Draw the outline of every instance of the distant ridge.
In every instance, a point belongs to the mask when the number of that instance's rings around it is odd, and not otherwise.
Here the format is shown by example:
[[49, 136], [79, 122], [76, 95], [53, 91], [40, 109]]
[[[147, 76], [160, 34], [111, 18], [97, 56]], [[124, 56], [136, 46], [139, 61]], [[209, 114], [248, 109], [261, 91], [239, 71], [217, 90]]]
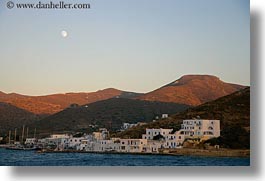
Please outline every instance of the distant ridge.
[[42, 96], [29, 96], [12, 93], [10, 94], [6, 94], [0, 91], [0, 102], [4, 102], [9, 103], [15, 106], [36, 114], [53, 114], [58, 112], [66, 108], [72, 104], [77, 104], [81, 105], [99, 101], [111, 98], [118, 96], [124, 98], [133, 98], [141, 94], [136, 93], [123, 91], [111, 88], [108, 89], [100, 90], [96, 92], [86, 93], [75, 93], [57, 94]]

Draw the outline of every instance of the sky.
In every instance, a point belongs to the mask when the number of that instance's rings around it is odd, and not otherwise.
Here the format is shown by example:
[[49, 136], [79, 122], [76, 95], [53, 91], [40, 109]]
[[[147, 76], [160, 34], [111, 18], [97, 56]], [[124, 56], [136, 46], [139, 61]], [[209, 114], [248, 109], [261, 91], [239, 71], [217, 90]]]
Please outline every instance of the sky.
[[[122, 90], [138, 92], [149, 92], [188, 74], [206, 74], [218, 76], [223, 81], [245, 85], [250, 85], [250, 23], [249, 0], [107, 0], [78, 0], [74, 1], [65, 0], [64, 2], [90, 3], [91, 9], [66, 10], [28, 9], [7, 9], [6, 4], [7, 0], [2, 0], [0, 4], [0, 91], [8, 93], [14, 92], [27, 95], [43, 95], [56, 93], [77, 92], [90, 92], [112, 87]], [[26, 3], [37, 2], [32, 0], [20, 0], [19, 3]], [[60, 35], [64, 29], [69, 35], [65, 38]], [[51, 1], [42, 0], [43, 3]]]

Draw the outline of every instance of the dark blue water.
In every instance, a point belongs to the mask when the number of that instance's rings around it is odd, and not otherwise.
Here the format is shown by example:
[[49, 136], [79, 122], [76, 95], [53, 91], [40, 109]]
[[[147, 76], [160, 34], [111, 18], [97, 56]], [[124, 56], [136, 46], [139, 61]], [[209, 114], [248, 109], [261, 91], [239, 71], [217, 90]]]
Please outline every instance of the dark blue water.
[[0, 148], [0, 165], [13, 166], [250, 166], [250, 158], [239, 158], [205, 157], [185, 156], [151, 155], [140, 155], [118, 154], [105, 154], [83, 153], [37, 153], [34, 151], [30, 151], [8, 150]]

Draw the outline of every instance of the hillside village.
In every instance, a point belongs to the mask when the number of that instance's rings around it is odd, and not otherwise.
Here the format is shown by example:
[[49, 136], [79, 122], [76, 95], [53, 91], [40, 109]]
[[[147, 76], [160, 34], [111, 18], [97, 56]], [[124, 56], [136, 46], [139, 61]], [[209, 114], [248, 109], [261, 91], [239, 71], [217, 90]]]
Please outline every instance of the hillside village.
[[[27, 138], [24, 144], [26, 149], [31, 149], [40, 148], [44, 151], [73, 151], [96, 152], [115, 152], [138, 153], [159, 153], [160, 149], [173, 149], [182, 148], [183, 144], [186, 139], [194, 139], [207, 140], [211, 138], [215, 138], [220, 136], [220, 120], [212, 120], [192, 119], [190, 120], [183, 120], [183, 123], [181, 125], [181, 129], [174, 133], [172, 129], [162, 129], [164, 128], [156, 129], [146, 129], [146, 133], [142, 135], [142, 138], [136, 139], [123, 139], [119, 138], [109, 137], [109, 131], [105, 128], [101, 128], [98, 132], [94, 132], [91, 134], [86, 134], [75, 136], [76, 135], [60, 134], [53, 134], [46, 138], [41, 139], [31, 138]], [[14, 149], [18, 148], [19, 143], [15, 143]]]

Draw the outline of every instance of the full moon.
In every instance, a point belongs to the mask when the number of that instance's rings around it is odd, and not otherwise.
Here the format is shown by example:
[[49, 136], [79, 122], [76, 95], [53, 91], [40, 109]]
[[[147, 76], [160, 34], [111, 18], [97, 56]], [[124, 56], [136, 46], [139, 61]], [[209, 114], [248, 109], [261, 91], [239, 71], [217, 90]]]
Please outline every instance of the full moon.
[[66, 38], [68, 35], [67, 31], [63, 30], [62, 32], [61, 30], [61, 36], [64, 38]]

